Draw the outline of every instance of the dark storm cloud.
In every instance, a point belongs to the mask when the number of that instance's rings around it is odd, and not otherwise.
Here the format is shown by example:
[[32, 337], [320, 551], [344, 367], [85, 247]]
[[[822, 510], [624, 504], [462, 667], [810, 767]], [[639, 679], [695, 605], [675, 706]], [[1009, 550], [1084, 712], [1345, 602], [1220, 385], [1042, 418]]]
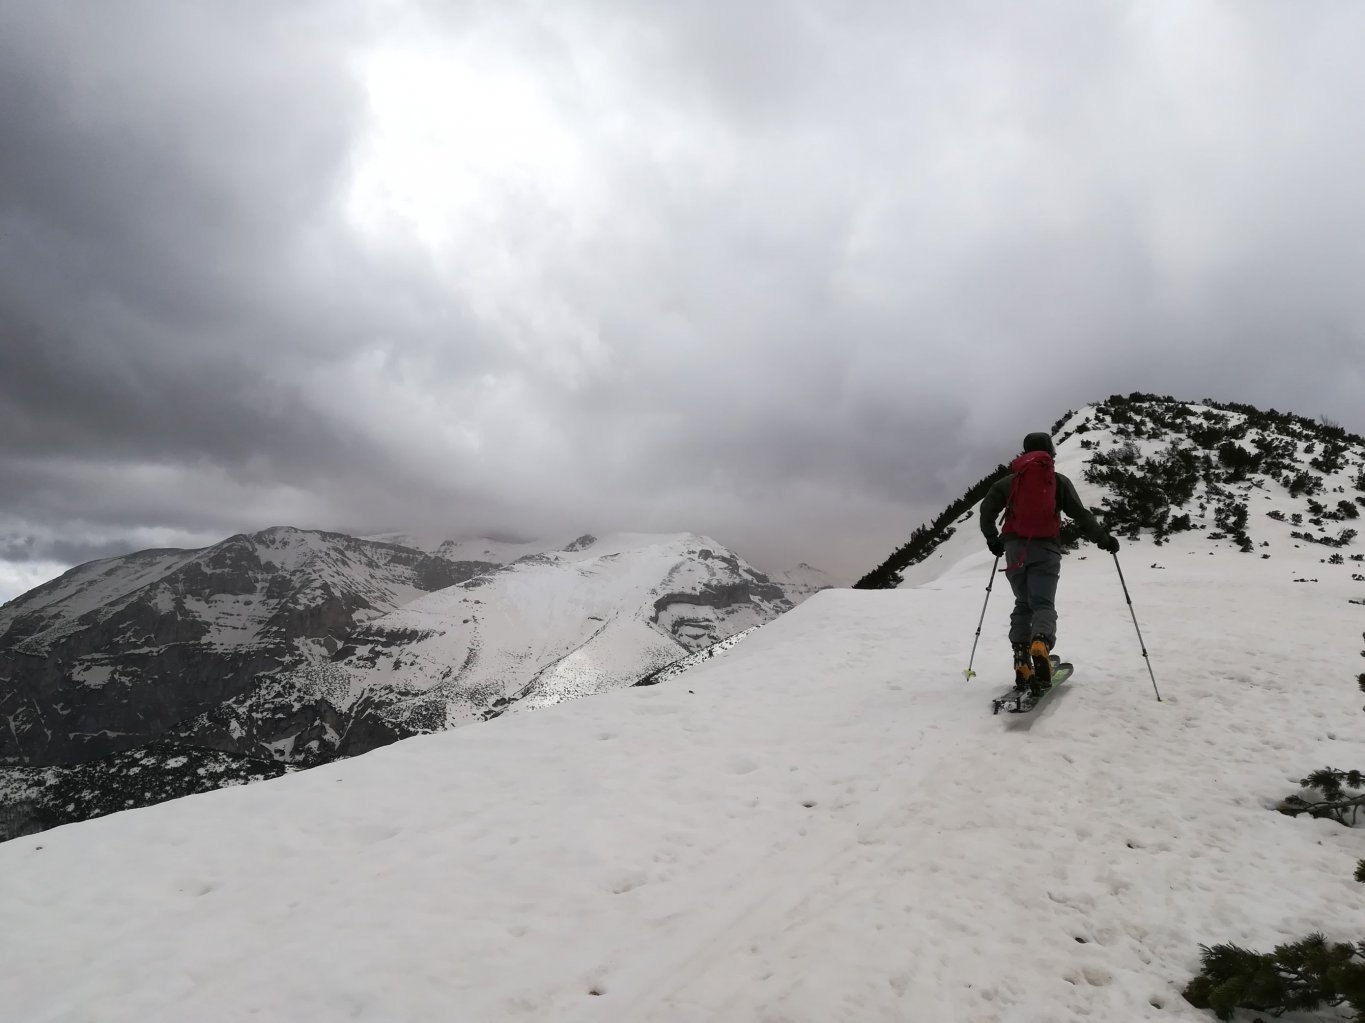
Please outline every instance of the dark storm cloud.
[[110, 541], [90, 543], [64, 538], [55, 538], [45, 543], [34, 536], [9, 536], [0, 541], [0, 560], [22, 565], [30, 562], [49, 561], [73, 565], [127, 553], [126, 541]]
[[296, 228], [329, 200], [338, 166], [348, 148], [358, 98], [335, 58], [287, 15], [278, 15], [274, 30], [256, 31], [248, 4], [214, 18], [206, 5], [78, 5], [7, 5], [0, 74], [0, 123], [7, 142], [0, 160], [7, 228], [25, 245], [23, 255], [59, 276], [66, 289], [40, 298], [68, 298], [83, 286], [105, 290], [171, 327], [219, 327], [249, 311], [269, 302], [280, 262], [290, 258]]
[[337, 437], [338, 427], [302, 410], [293, 382], [275, 380], [224, 351], [151, 352], [118, 347], [82, 346], [68, 336], [55, 336], [0, 309], [0, 335], [7, 340], [0, 422], [8, 446], [32, 459], [80, 451], [85, 458], [115, 460], [174, 459], [190, 451], [224, 464], [239, 465], [257, 457], [276, 458], [295, 469], [314, 461], [322, 471], [336, 471], [342, 450], [337, 441], [359, 442], [356, 436]]
[[76, 453], [83, 459], [243, 458], [273, 450], [292, 469], [291, 445], [330, 461], [325, 429], [292, 399], [293, 381], [275, 379], [272, 353], [307, 342], [304, 313], [284, 291], [299, 280], [279, 280], [297, 245], [296, 231], [329, 196], [335, 166], [346, 152], [353, 96], [343, 75], [302, 41], [256, 34], [229, 16], [208, 23], [187, 16], [188, 8], [78, 4], [41, 7], [7, 5], [0, 23], [0, 202], [0, 280], [0, 365], [6, 449], [25, 458]]
[[276, 522], [340, 529], [500, 529], [529, 535], [614, 528], [703, 530], [772, 565], [806, 559], [855, 576], [1066, 408], [1135, 389], [1236, 400], [1333, 417], [1358, 431], [1362, 369], [1365, 137], [1355, 125], [1365, 86], [1356, 52], [1365, 10], [1348, 3], [1044, 3], [646, 4], [596, 0], [567, 4], [31, 4], [0, 0], [0, 526], [10, 563], [57, 563], [126, 546], [196, 543]]
[[332, 215], [364, 101], [345, 63], [349, 45], [341, 7], [238, 8], [81, 5], [39, 7], [0, 6], [0, 236], [0, 479], [7, 517], [31, 524], [62, 517], [87, 541], [34, 530], [25, 548], [52, 560], [120, 546], [107, 532], [157, 526], [181, 541], [298, 516], [321, 523], [364, 510], [376, 476], [420, 502], [428, 474], [398, 463], [361, 420], [334, 414], [311, 390], [319, 375], [395, 346], [443, 360], [481, 344], [410, 308], [432, 307], [432, 282], [419, 265], [396, 282], [347, 239]]

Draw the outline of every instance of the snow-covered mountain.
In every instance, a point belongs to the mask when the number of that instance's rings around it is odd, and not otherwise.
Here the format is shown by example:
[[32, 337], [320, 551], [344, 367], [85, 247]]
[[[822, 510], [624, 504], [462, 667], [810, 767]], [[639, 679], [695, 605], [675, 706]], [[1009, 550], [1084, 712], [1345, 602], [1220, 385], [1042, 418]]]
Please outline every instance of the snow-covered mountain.
[[[1231, 409], [1106, 404], [1077, 412], [1060, 429], [1062, 466], [1127, 539], [1119, 555], [1164, 700], [1157, 703], [1112, 559], [1082, 544], [1062, 569], [1062, 645], [1078, 671], [1033, 717], [991, 716], [988, 699], [1008, 682], [1007, 609], [999, 587], [987, 610], [975, 681], [962, 676], [992, 560], [964, 508], [915, 551], [899, 590], [826, 590], [678, 678], [423, 737], [286, 777], [123, 813], [0, 845], [1, 999], [15, 1019], [99, 1021], [404, 1019], [695, 1021], [1063, 1023], [1209, 1021], [1180, 997], [1205, 944], [1228, 941], [1263, 950], [1318, 929], [1334, 940], [1360, 940], [1359, 888], [1350, 875], [1365, 851], [1361, 829], [1274, 812], [1307, 772], [1325, 765], [1365, 768], [1359, 692], [1365, 585], [1342, 503], [1365, 498], [1365, 443]], [[1231, 443], [1251, 453], [1294, 440], [1292, 475], [1271, 457], [1238, 481]], [[1176, 500], [1147, 507], [1158, 529], [1123, 526], [1156, 471]], [[1154, 457], [1184, 437], [1199, 447], [1195, 493], [1185, 498], [1186, 456]], [[1117, 463], [1132, 478], [1082, 480]]]
[[481, 538], [449, 539], [444, 534], [396, 532], [366, 536], [362, 539], [400, 545], [455, 561], [474, 561], [499, 565], [506, 565], [525, 557], [560, 550], [572, 543], [575, 538], [571, 535], [555, 539], [522, 540], [518, 541]]
[[[0, 803], [27, 807], [19, 824], [0, 822], [0, 837], [54, 822], [42, 806], [58, 790], [76, 818], [204, 788], [223, 780], [273, 776], [281, 763], [304, 766], [369, 750], [402, 737], [631, 684], [668, 663], [776, 617], [793, 605], [782, 589], [722, 546], [701, 536], [629, 534], [549, 544], [373, 538], [275, 528], [196, 551], [151, 551], [84, 565], [0, 608], [0, 757]], [[215, 751], [212, 772], [179, 751]], [[33, 769], [78, 762], [89, 766], [62, 776]], [[141, 795], [124, 783], [137, 776], [147, 781]], [[93, 783], [107, 775], [113, 794]]]
[[498, 567], [494, 564], [451, 560], [402, 547], [335, 534], [280, 527], [233, 537], [206, 549], [150, 551], [84, 564], [0, 607], [0, 710], [7, 724], [0, 732], [0, 756], [35, 764], [71, 763], [126, 749], [159, 736], [181, 721], [257, 691], [259, 676], [330, 656], [356, 625], [432, 591]]
[[313, 690], [341, 708], [364, 704], [368, 713], [409, 734], [442, 729], [501, 714], [509, 708], [531, 709], [627, 685], [681, 657], [776, 617], [793, 606], [781, 588], [712, 540], [694, 535], [619, 534], [601, 538], [586, 535], [557, 550], [525, 555], [504, 568], [424, 596], [357, 629], [329, 661], [302, 666], [290, 679], [302, 690]]
[[791, 599], [805, 599], [823, 590], [841, 585], [835, 578], [822, 570], [803, 562], [790, 569], [769, 573], [769, 577], [776, 583], [781, 586]]

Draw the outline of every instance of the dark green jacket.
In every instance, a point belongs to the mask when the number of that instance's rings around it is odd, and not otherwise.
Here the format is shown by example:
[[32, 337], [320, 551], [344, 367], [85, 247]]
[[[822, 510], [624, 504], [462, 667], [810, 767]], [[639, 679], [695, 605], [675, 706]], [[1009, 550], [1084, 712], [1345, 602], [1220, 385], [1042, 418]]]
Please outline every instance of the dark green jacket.
[[[1107, 536], [1107, 532], [1081, 501], [1073, 484], [1066, 476], [1058, 472], [1056, 476], [1056, 488], [1057, 510], [1077, 522], [1090, 540], [1099, 543]], [[1000, 536], [998, 521], [1008, 502], [1013, 477], [1010, 473], [991, 486], [981, 504], [980, 511], [980, 528], [988, 542]], [[1008, 538], [1013, 534], [1004, 534]]]

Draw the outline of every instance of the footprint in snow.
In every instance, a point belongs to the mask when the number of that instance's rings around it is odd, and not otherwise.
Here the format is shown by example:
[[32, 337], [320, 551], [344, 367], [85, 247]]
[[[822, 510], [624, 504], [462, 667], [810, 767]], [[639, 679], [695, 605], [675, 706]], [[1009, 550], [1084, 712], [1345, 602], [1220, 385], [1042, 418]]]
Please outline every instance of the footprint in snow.
[[367, 845], [374, 844], [394, 838], [399, 834], [401, 829], [390, 825], [362, 825], [354, 829], [353, 836], [358, 843]]
[[617, 872], [608, 879], [608, 889], [614, 894], [618, 895], [627, 893], [648, 883], [649, 877], [644, 871], [636, 870], [623, 870]]

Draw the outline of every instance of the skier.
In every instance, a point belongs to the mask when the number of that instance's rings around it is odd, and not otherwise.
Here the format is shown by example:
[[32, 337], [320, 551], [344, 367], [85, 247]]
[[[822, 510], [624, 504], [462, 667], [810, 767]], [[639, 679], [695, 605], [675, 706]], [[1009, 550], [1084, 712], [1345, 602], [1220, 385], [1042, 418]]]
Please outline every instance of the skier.
[[[1051, 686], [1051, 651], [1056, 645], [1057, 618], [1055, 600], [1061, 567], [1060, 513], [1065, 512], [1103, 550], [1115, 554], [1119, 544], [1082, 503], [1071, 480], [1054, 469], [1055, 448], [1050, 434], [1038, 431], [1025, 436], [1022, 454], [1011, 463], [1011, 474], [993, 485], [981, 503], [980, 526], [991, 554], [1006, 558], [1006, 573], [1015, 597], [1009, 632], [1013, 655], [1016, 688], [1036, 695]], [[1002, 534], [997, 528], [997, 521], [1002, 511], [1006, 513]]]

